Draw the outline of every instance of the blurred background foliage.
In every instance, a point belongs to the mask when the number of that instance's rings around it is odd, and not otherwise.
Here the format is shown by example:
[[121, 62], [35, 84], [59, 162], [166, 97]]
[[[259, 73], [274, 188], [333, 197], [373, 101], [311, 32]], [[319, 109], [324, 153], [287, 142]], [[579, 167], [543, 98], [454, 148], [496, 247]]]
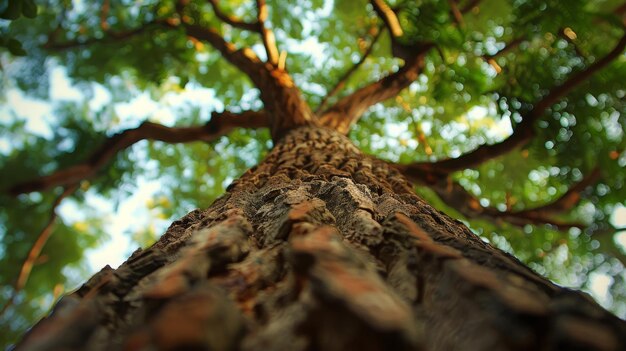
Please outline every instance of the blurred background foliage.
[[[267, 130], [236, 130], [216, 141], [173, 145], [143, 141], [121, 152], [94, 178], [86, 181], [56, 209], [57, 220], [24, 288], [15, 294], [14, 284], [32, 244], [50, 219], [54, 203], [63, 189], [12, 196], [3, 191], [15, 184], [85, 160], [106, 138], [147, 120], [170, 126], [203, 125], [213, 111], [263, 108], [253, 84], [207, 45], [190, 39], [183, 32], [154, 24], [175, 14], [175, 1], [141, 0], [5, 0], [0, 3], [0, 189], [0, 303], [12, 300], [0, 317], [0, 345], [10, 345], [28, 326], [47, 312], [59, 295], [72, 289], [108, 262], [115, 265], [137, 247], [152, 244], [172, 221], [196, 208], [206, 208], [232, 181], [263, 158], [272, 145]], [[397, 1], [388, 3], [398, 11], [404, 31], [402, 42], [432, 41], [438, 46], [426, 56], [426, 68], [417, 81], [395, 98], [371, 108], [349, 135], [364, 152], [401, 163], [456, 157], [481, 145], [506, 139], [523, 114], [550, 89], [605, 55], [624, 32], [624, 4], [611, 0], [525, 0]], [[545, 113], [530, 144], [473, 169], [455, 173], [452, 178], [479, 199], [481, 204], [503, 210], [524, 210], [554, 201], [595, 168], [600, 167], [603, 177], [583, 192], [580, 204], [559, 218], [585, 223], [586, 227], [560, 231], [548, 225], [519, 227], [505, 222], [466, 218], [445, 204], [428, 188], [420, 187], [415, 190], [440, 210], [464, 221], [482, 238], [509, 252], [559, 284], [589, 291], [599, 302], [622, 318], [626, 318], [626, 233], [612, 227], [626, 221], [626, 171], [625, 105], [626, 58], [622, 56], [580, 85]], [[268, 1], [271, 25], [280, 48], [288, 51], [286, 66], [313, 109], [351, 66], [358, 62], [382, 26], [367, 1], [304, 0], [296, 2]], [[330, 103], [399, 67], [402, 61], [391, 56], [389, 34], [384, 31], [365, 60]], [[224, 37], [239, 46], [250, 46], [262, 57], [259, 38], [220, 23], [205, 0], [191, 0], [186, 13], [195, 23], [219, 28]], [[254, 1], [233, 0], [221, 3], [222, 10], [246, 20], [254, 21]], [[454, 16], [451, 4], [467, 10], [460, 19]]]

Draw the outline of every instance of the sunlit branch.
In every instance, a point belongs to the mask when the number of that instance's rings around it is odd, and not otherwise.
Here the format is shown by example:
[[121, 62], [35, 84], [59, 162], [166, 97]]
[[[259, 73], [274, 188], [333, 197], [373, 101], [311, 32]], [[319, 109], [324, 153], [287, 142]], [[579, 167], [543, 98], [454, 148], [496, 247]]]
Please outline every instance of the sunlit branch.
[[393, 37], [399, 37], [403, 35], [403, 31], [396, 14], [386, 3], [384, 0], [370, 0], [371, 3], [379, 17], [382, 19], [385, 25]]
[[256, 32], [258, 28], [258, 23], [250, 23], [239, 20], [239, 19], [225, 13], [220, 9], [219, 4], [219, 0], [208, 0], [213, 9], [216, 16], [222, 21], [232, 26], [233, 27], [245, 30], [252, 31]]
[[457, 158], [443, 160], [435, 162], [421, 162], [402, 166], [404, 173], [436, 173], [443, 176], [453, 172], [477, 166], [487, 161], [503, 155], [529, 142], [535, 136], [534, 124], [545, 112], [551, 106], [598, 71], [606, 66], [621, 55], [626, 45], [626, 35], [624, 35], [609, 53], [583, 70], [573, 75], [562, 84], [554, 88], [534, 105], [533, 109], [524, 115], [522, 122], [517, 125], [512, 134], [501, 142], [479, 146], [478, 148]]
[[268, 62], [275, 66], [278, 64], [278, 60], [279, 56], [278, 51], [276, 44], [274, 33], [266, 27], [265, 23], [267, 19], [268, 12], [265, 0], [256, 0], [257, 8], [257, 16], [259, 29], [268, 59]]
[[104, 0], [101, 7], [100, 18], [100, 25], [101, 29], [105, 31], [109, 29], [109, 25], [107, 21], [107, 18], [109, 14], [110, 8], [110, 0]]
[[244, 73], [259, 87], [259, 81], [261, 80], [260, 71], [264, 70], [262, 63], [250, 48], [237, 49], [233, 44], [227, 41], [214, 29], [198, 25], [183, 23], [182, 25], [185, 29], [188, 35], [198, 40], [208, 42], [214, 48], [220, 52], [224, 58]]
[[359, 60], [358, 62], [353, 65], [340, 77], [338, 81], [322, 100], [315, 111], [316, 115], [321, 111], [323, 111], [327, 104], [329, 99], [337, 94], [345, 85], [348, 80], [358, 69], [366, 60], [373, 50], [375, 44], [381, 35], [382, 31], [378, 30]]
[[418, 42], [411, 44], [402, 43], [402, 42], [398, 40], [404, 33], [399, 22], [397, 15], [394, 10], [386, 4], [385, 0], [369, 0], [379, 18], [383, 21], [385, 28], [389, 31], [391, 39], [391, 47], [392, 55], [407, 61], [412, 61], [427, 51], [433, 46], [432, 43], [426, 42]]
[[10, 297], [0, 311], [0, 317], [15, 301], [15, 299], [24, 288], [29, 278], [33, 268], [45, 245], [53, 233], [54, 225], [58, 217], [56, 210], [62, 201], [64, 199], [69, 196], [77, 190], [79, 184], [74, 184], [65, 188], [63, 192], [56, 198], [52, 205], [49, 220], [38, 235], [21, 267], [18, 277], [13, 286], [13, 290]]
[[226, 134], [236, 127], [253, 128], [260, 128], [269, 126], [265, 112], [249, 111], [238, 113], [225, 112], [220, 113], [214, 112], [210, 121], [205, 126], [187, 127], [169, 127], [150, 122], [144, 122], [137, 128], [126, 130], [107, 139], [87, 161], [36, 179], [10, 187], [9, 192], [15, 194], [46, 190], [56, 186], [67, 186], [76, 184], [82, 180], [94, 177], [118, 152], [127, 148], [137, 142], [143, 140], [163, 141], [169, 143], [185, 143], [197, 141], [211, 142]]

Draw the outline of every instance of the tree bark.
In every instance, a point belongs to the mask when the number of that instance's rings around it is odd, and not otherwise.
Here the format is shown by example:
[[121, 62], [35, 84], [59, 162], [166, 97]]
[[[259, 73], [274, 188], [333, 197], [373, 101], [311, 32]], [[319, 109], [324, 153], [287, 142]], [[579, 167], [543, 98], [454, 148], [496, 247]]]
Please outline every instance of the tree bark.
[[626, 348], [626, 324], [608, 312], [583, 293], [559, 287], [533, 272], [513, 257], [485, 243], [461, 223], [437, 211], [415, 195], [405, 178], [384, 162], [365, 156], [341, 133], [319, 127], [304, 127], [287, 132], [261, 164], [245, 173], [208, 209], [194, 211], [172, 224], [165, 234], [150, 249], [138, 250], [118, 269], [104, 268], [77, 291], [61, 299], [52, 314], [36, 325], [23, 339], [17, 350], [369, 350], [530, 350], [573, 349], [616, 350]]

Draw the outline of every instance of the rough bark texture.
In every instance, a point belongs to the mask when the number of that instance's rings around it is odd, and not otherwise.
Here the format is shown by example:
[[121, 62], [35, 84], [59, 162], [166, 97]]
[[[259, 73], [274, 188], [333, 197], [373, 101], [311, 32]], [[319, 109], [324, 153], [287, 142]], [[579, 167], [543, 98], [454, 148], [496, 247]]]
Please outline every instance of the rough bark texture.
[[135, 252], [119, 269], [104, 269], [76, 292], [63, 298], [50, 316], [33, 328], [17, 349], [160, 350], [420, 350], [514, 350], [583, 349], [614, 350], [626, 348], [624, 322], [602, 309], [586, 295], [556, 286], [525, 267], [513, 257], [484, 243], [461, 223], [437, 211], [416, 196], [404, 177], [384, 163], [365, 156], [340, 133], [316, 127], [302, 127], [287, 134], [260, 165], [246, 173], [229, 188], [227, 193], [206, 210], [196, 210], [174, 223], [153, 247]]

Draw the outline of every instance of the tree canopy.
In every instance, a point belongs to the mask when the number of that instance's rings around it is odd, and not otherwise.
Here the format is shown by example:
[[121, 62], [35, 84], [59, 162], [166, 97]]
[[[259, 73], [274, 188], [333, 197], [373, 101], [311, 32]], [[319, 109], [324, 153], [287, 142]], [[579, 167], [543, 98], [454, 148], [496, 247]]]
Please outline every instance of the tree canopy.
[[136, 247], [149, 245], [169, 222], [196, 208], [207, 207], [233, 180], [264, 157], [278, 135], [270, 134], [268, 113], [281, 113], [269, 106], [262, 85], [266, 83], [255, 62], [264, 62], [290, 73], [280, 78], [298, 89], [322, 123], [347, 133], [363, 151], [389, 161], [414, 182], [418, 193], [430, 203], [466, 223], [485, 240], [509, 252], [559, 284], [589, 290], [600, 276], [609, 292], [599, 301], [623, 318], [626, 314], [626, 234], [615, 226], [626, 205], [626, 117], [625, 4], [611, 0], [520, 0], [320, 1], [209, 0], [149, 1], [104, 0], [99, 2], [11, 0], [0, 5], [0, 58], [2, 81], [0, 127], [0, 286], [2, 343], [9, 343], [50, 308], [55, 298], [88, 277], [85, 252], [107, 242], [112, 219], [103, 215], [104, 201], [120, 206], [148, 183], [157, 184], [140, 218], [124, 228]]

